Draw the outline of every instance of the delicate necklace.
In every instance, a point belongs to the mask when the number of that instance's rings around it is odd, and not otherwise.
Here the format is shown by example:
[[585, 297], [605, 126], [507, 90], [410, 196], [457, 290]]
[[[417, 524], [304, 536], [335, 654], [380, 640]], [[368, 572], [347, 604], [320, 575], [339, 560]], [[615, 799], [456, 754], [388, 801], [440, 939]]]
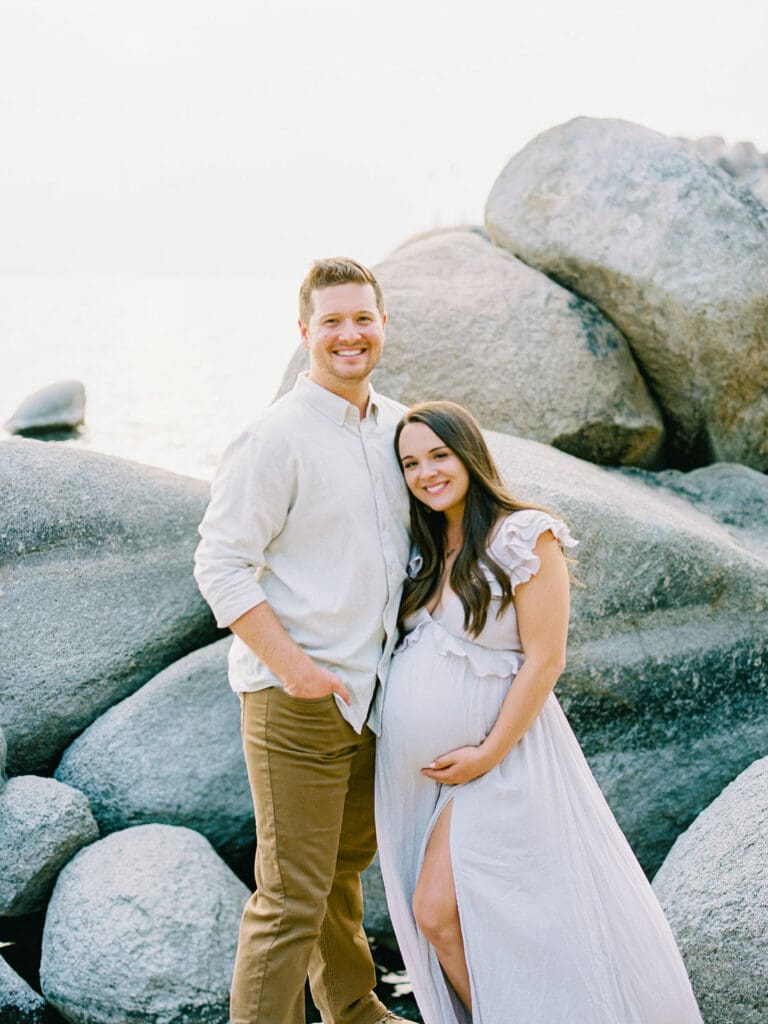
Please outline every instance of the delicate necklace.
[[459, 549], [463, 541], [460, 538], [455, 545], [445, 552], [444, 558], [446, 560]]

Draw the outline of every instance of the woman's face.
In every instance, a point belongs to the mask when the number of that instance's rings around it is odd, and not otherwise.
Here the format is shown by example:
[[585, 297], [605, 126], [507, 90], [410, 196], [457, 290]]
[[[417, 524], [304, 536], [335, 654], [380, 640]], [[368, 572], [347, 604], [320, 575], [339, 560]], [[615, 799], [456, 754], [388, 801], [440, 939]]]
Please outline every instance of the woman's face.
[[414, 422], [406, 425], [401, 431], [398, 444], [399, 454], [406, 484], [413, 495], [431, 509], [455, 516], [462, 514], [469, 485], [469, 476], [464, 464], [459, 458], [430, 427], [423, 423]]

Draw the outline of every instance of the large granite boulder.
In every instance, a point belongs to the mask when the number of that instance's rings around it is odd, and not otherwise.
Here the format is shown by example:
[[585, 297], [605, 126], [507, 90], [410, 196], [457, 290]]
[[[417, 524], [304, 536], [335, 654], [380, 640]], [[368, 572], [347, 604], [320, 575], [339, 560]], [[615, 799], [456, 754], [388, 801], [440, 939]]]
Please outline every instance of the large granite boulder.
[[489, 433], [490, 445], [514, 494], [564, 513], [580, 542], [576, 572], [586, 589], [574, 589], [568, 664], [556, 690], [599, 781], [643, 865], [654, 872], [674, 840], [725, 785], [755, 759], [768, 753], [768, 634], [764, 628], [768, 609], [768, 566], [730, 530], [696, 509], [687, 499], [590, 464], [535, 442]]
[[111, 457], [29, 440], [15, 439], [0, 443], [0, 507], [4, 511], [0, 538], [0, 651], [0, 719], [8, 745], [8, 770], [13, 774], [50, 771], [68, 743], [112, 704], [131, 693], [168, 664], [218, 636], [213, 620], [192, 579], [192, 558], [197, 539], [196, 528], [206, 506], [207, 484]]
[[124, 1024], [128, 1021], [155, 1024], [222, 1024], [228, 1020], [228, 994], [240, 916], [249, 893], [202, 836], [188, 829], [164, 825], [145, 825], [112, 834], [78, 854], [61, 873], [49, 905], [44, 929], [40, 977], [45, 998], [72, 1024]]
[[733, 781], [675, 843], [652, 883], [676, 936], [707, 1024], [763, 1024], [768, 1018], [768, 758], [760, 759]]
[[538, 136], [509, 161], [493, 187], [486, 207], [486, 225], [493, 240], [597, 305], [624, 334], [666, 418], [671, 464], [684, 469], [714, 461], [739, 461], [760, 470], [768, 469], [768, 211], [748, 192], [702, 159], [686, 144], [624, 121], [578, 118]]
[[53, 1024], [54, 1020], [59, 1020], [43, 998], [22, 979], [0, 955], [0, 1021], [4, 1024]]
[[59, 871], [80, 849], [98, 838], [98, 827], [89, 808], [87, 797], [78, 791], [53, 779], [33, 776], [11, 778], [0, 794], [0, 916], [19, 916], [35, 912], [44, 907]]
[[642, 480], [648, 486], [662, 488], [685, 497], [697, 508], [728, 528], [729, 532], [756, 555], [768, 561], [768, 476], [737, 463], [716, 463], [686, 473], [672, 470], [653, 473], [633, 468], [621, 470], [626, 474]]
[[84, 385], [80, 381], [72, 380], [65, 380], [51, 384], [27, 397], [4, 425], [9, 432], [31, 434], [60, 431], [71, 431], [84, 422], [86, 397]]
[[55, 776], [86, 793], [102, 834], [153, 822], [185, 826], [202, 833], [225, 859], [239, 869], [252, 860], [254, 829], [252, 803], [242, 751], [240, 732], [240, 704], [227, 681], [227, 658], [231, 637], [201, 649], [174, 663], [137, 691], [97, 719], [65, 752]]
[[[664, 436], [663, 423], [621, 333], [591, 304], [489, 242], [480, 233], [465, 229], [431, 234], [408, 243], [375, 268], [386, 297], [388, 316], [386, 347], [375, 377], [376, 388], [406, 404], [437, 397], [457, 401], [471, 408], [485, 426], [512, 434], [534, 438], [598, 463], [652, 466], [657, 462]], [[281, 390], [291, 387], [297, 372], [307, 365], [307, 352], [301, 347], [288, 368]]]

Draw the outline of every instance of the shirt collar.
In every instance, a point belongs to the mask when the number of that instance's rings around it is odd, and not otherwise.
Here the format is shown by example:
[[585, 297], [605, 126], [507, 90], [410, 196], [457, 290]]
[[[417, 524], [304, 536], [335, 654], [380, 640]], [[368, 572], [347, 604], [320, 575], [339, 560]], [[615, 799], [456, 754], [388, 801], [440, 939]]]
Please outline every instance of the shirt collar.
[[[356, 407], [340, 396], [333, 393], [310, 379], [307, 370], [298, 374], [294, 388], [301, 398], [335, 422], [340, 427], [348, 417], [352, 412], [354, 421], [358, 423], [358, 413]], [[369, 400], [367, 415], [371, 415], [377, 421], [380, 407], [379, 396], [373, 387], [369, 384]]]

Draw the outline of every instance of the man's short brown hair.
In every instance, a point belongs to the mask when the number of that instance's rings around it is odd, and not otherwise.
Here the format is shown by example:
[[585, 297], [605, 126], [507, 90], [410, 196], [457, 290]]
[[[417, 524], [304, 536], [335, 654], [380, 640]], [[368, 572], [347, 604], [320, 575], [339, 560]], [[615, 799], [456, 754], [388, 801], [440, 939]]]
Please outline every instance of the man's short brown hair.
[[373, 286], [378, 311], [383, 318], [385, 309], [382, 289], [373, 274], [368, 268], [354, 260], [344, 257], [315, 260], [300, 287], [299, 296], [299, 311], [301, 322], [308, 325], [313, 309], [312, 294], [314, 290], [348, 283], [369, 284]]

